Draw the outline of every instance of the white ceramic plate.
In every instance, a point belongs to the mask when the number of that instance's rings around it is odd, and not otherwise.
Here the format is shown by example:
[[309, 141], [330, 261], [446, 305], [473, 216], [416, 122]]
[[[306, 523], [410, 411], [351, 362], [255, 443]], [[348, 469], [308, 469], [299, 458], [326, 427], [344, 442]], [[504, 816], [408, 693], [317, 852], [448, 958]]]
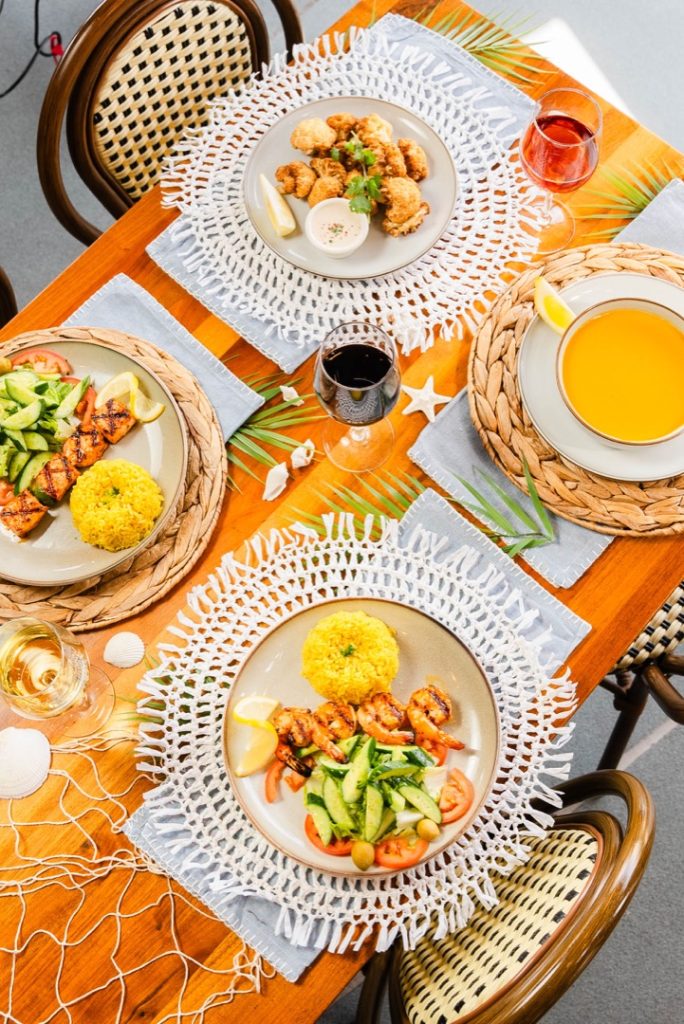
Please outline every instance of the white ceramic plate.
[[[117, 552], [108, 552], [86, 544], [81, 540], [70, 513], [68, 497], [58, 504], [21, 543], [15, 543], [0, 533], [0, 574], [4, 579], [33, 586], [60, 586], [78, 582], [103, 573], [130, 558], [153, 541], [172, 512], [185, 477], [188, 453], [185, 428], [180, 411], [167, 387], [139, 362], [101, 344], [71, 341], [54, 341], [48, 346], [63, 355], [71, 365], [75, 376], [82, 377], [89, 375], [98, 390], [112, 377], [124, 371], [131, 371], [138, 376], [144, 391], [152, 400], [164, 402], [167, 408], [157, 420], [149, 424], [138, 424], [118, 444], [109, 446], [104, 459], [125, 459], [146, 469], [160, 486], [164, 495], [164, 507], [153, 532], [136, 547]], [[9, 350], [8, 354], [35, 346], [29, 343]]]
[[[247, 213], [255, 229], [265, 244], [285, 260], [299, 268], [324, 277], [346, 280], [357, 280], [383, 276], [403, 268], [425, 254], [441, 236], [452, 217], [458, 193], [456, 169], [448, 148], [432, 128], [411, 111], [383, 100], [361, 97], [342, 97], [311, 102], [290, 112], [267, 131], [255, 147], [245, 167], [243, 189]], [[422, 196], [429, 203], [431, 212], [415, 232], [398, 239], [382, 231], [379, 216], [372, 219], [368, 238], [355, 253], [344, 259], [334, 259], [314, 248], [304, 235], [304, 221], [310, 208], [307, 201], [288, 196], [287, 201], [297, 223], [297, 231], [285, 238], [279, 238], [273, 229], [264, 206], [259, 181], [261, 172], [274, 184], [277, 166], [297, 160], [308, 161], [308, 157], [290, 145], [290, 136], [297, 123], [305, 118], [320, 117], [324, 119], [333, 114], [343, 112], [364, 116], [375, 113], [393, 125], [394, 138], [407, 137], [415, 139], [425, 150], [429, 165], [429, 176], [419, 183]]]
[[[646, 446], [629, 446], [601, 439], [583, 426], [571, 413], [562, 398], [556, 379], [556, 358], [560, 337], [536, 315], [528, 327], [519, 352], [518, 377], [522, 400], [537, 430], [553, 448], [580, 467], [612, 479], [640, 482], [669, 478], [684, 472], [684, 433], [667, 441]], [[684, 289], [660, 279], [639, 274], [622, 272], [596, 275], [574, 283], [562, 290], [563, 298], [577, 314], [597, 303], [613, 298], [641, 298], [660, 303], [684, 316]], [[637, 403], [640, 397], [634, 394], [633, 399]]]
[[449, 846], [476, 816], [493, 783], [499, 748], [499, 718], [492, 690], [478, 662], [452, 632], [422, 612], [398, 603], [377, 599], [344, 599], [322, 603], [297, 614], [275, 627], [252, 652], [233, 685], [224, 720], [224, 753], [231, 785], [244, 812], [260, 832], [277, 848], [306, 865], [329, 873], [347, 875], [392, 874], [385, 869], [374, 867], [368, 872], [359, 872], [350, 857], [335, 857], [320, 852], [307, 840], [304, 829], [305, 809], [302, 791], [293, 793], [282, 783], [280, 801], [268, 805], [264, 798], [264, 771], [246, 778], [236, 778], [230, 767], [249, 735], [249, 727], [234, 722], [231, 709], [245, 695], [266, 694], [288, 705], [316, 708], [323, 700], [300, 674], [302, 644], [311, 628], [331, 611], [364, 611], [379, 618], [396, 631], [400, 654], [400, 669], [391, 691], [403, 702], [432, 673], [441, 679], [453, 702], [453, 717], [447, 729], [467, 744], [463, 750], [449, 752], [447, 766], [460, 768], [474, 784], [475, 798], [470, 812], [459, 821], [444, 827], [439, 840], [431, 844], [426, 859]]

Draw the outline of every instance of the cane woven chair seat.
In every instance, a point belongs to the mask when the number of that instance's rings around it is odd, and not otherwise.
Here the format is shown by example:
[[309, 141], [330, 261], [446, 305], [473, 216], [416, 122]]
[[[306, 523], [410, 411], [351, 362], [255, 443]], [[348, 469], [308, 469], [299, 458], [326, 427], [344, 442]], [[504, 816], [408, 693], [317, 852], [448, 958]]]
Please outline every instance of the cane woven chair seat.
[[92, 98], [93, 143], [101, 163], [132, 198], [138, 199], [158, 180], [163, 160], [189, 126], [203, 124], [210, 102], [216, 97], [242, 85], [252, 72], [254, 65], [254, 43], [249, 27], [237, 11], [209, 0], [180, 2], [130, 37], [105, 70]]
[[684, 581], [683, 579], [614, 667], [613, 671], [619, 670], [623, 671], [632, 670], [649, 661], [654, 661], [663, 654], [672, 651], [684, 638]]
[[507, 878], [496, 883], [499, 902], [492, 910], [478, 910], [466, 927], [437, 941], [430, 937], [422, 939], [415, 950], [403, 954], [399, 969], [399, 985], [406, 1015], [411, 1024], [446, 1024], [464, 1019], [507, 986], [558, 931], [590, 882], [600, 854], [601, 841], [592, 830], [581, 828], [556, 829], [540, 839], [529, 839], [530, 859]]

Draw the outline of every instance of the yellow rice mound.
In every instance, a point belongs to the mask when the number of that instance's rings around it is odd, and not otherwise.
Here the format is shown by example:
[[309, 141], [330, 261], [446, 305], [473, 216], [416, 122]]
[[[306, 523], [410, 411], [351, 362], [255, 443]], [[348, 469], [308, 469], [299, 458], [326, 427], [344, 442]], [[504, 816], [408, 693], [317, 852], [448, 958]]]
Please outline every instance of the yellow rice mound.
[[384, 622], [361, 611], [333, 613], [323, 619], [308, 633], [302, 649], [302, 674], [317, 693], [329, 700], [344, 700], [356, 705], [375, 692], [388, 691], [399, 669], [399, 649], [394, 634]]
[[117, 551], [134, 546], [148, 536], [160, 514], [164, 503], [163, 493], [152, 477], [141, 467], [122, 459], [100, 461], [84, 471], [71, 492], [70, 507], [74, 522], [84, 542], [109, 551]]

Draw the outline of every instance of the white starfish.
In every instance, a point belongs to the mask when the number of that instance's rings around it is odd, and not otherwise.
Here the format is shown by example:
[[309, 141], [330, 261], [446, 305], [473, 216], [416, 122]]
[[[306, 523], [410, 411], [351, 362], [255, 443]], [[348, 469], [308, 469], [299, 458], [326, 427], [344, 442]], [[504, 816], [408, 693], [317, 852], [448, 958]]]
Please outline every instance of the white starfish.
[[435, 407], [450, 401], [455, 396], [445, 396], [436, 393], [434, 389], [434, 378], [430, 374], [422, 388], [415, 388], [402, 384], [402, 390], [412, 399], [403, 410], [403, 416], [416, 412], [423, 412], [429, 421], [433, 422], [435, 418]]

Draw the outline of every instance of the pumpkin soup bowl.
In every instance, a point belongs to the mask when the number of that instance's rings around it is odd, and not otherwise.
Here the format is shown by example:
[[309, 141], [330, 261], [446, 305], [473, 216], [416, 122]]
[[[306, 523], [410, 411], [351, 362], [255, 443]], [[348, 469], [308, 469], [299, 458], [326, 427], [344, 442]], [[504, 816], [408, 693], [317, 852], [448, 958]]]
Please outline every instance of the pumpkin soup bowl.
[[556, 377], [561, 396], [575, 419], [594, 435], [613, 445], [642, 446], [657, 444], [675, 437], [684, 430], [684, 317], [666, 306], [646, 299], [618, 298], [603, 301], [588, 308], [576, 317], [561, 336], [556, 357]]

